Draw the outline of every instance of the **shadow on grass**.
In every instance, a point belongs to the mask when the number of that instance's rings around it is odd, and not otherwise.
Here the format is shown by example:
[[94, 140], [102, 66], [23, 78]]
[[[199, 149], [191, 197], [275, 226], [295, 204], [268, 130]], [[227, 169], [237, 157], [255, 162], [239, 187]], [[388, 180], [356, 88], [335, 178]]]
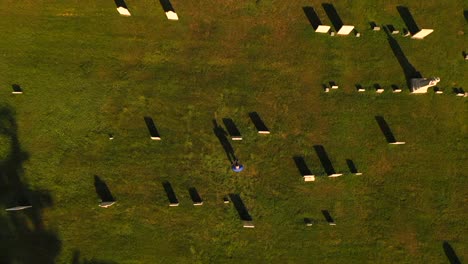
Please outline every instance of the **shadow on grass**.
[[356, 174], [354, 173], [358, 173], [357, 167], [356, 167], [354, 162], [350, 159], [346, 159], [346, 162], [349, 168], [350, 172]]
[[443, 242], [443, 247], [445, 254], [446, 255], [448, 259], [451, 264], [461, 264], [461, 263], [460, 259], [459, 259], [451, 245], [446, 241]]
[[23, 92], [21, 86], [17, 84], [13, 84], [12, 86], [13, 92], [17, 93], [21, 93]]
[[332, 175], [336, 173], [331, 161], [323, 146], [321, 145], [314, 145], [314, 149], [327, 175]]
[[196, 204], [201, 204], [203, 202], [202, 199], [197, 190], [195, 187], [191, 187], [190, 189], [189, 187], [189, 194], [191, 198], [193, 203]]
[[122, 7], [126, 9], [128, 9], [128, 8], [124, 0], [114, 0], [115, 4], [116, 4], [117, 8]]
[[416, 23], [411, 13], [407, 7], [403, 6], [397, 6], [397, 9], [406, 26], [408, 29], [408, 30], [412, 35], [418, 32], [419, 32], [419, 28]]
[[265, 132], [268, 132], [269, 130], [268, 128], [263, 121], [257, 112], [250, 112], [249, 115], [250, 118], [259, 133]]
[[241, 138], [241, 134], [239, 130], [232, 119], [230, 118], [222, 118], [223, 122], [228, 132], [232, 139], [233, 138]]
[[152, 118], [147, 116], [143, 118], [144, 119], [150, 134], [150, 136], [152, 139], [156, 139], [160, 138], [160, 135], [156, 127]]
[[10, 211], [0, 215], [0, 263], [55, 263], [55, 259], [59, 253], [61, 248], [61, 243], [56, 233], [48, 230], [42, 219], [42, 212], [43, 208], [52, 206], [53, 202], [48, 191], [31, 189], [23, 179], [23, 163], [28, 157], [27, 153], [23, 152], [17, 135], [17, 126], [13, 111], [8, 107], [0, 107], [0, 137], [3, 142], [9, 142], [8, 146], [1, 146], [9, 149], [2, 151], [0, 158], [0, 207], [4, 208], [8, 208], [20, 205], [31, 205], [31, 207], [22, 211]]
[[166, 12], [171, 11], [175, 12], [175, 11], [170, 1], [168, 0], [159, 0], [160, 3], [165, 13]]
[[466, 21], [468, 22], [468, 10], [464, 10], [464, 16]]
[[335, 222], [333, 218], [329, 212], [328, 210], [323, 210], [321, 211], [327, 222], [327, 223], [332, 224], [336, 223]]
[[409, 61], [398, 43], [392, 36], [388, 29], [384, 26], [384, 30], [387, 36], [387, 39], [392, 50], [399, 63], [403, 70], [407, 84], [408, 87], [411, 91], [411, 79], [414, 78], [419, 78], [423, 77], [421, 75]]
[[322, 25], [322, 23], [319, 17], [312, 6], [306, 6], [302, 8], [309, 22], [314, 29], [315, 30], [317, 29], [319, 25]]
[[229, 194], [230, 199], [234, 205], [238, 213], [241, 220], [246, 221], [252, 221], [252, 217], [250, 215], [241, 198], [239, 194]]
[[74, 251], [72, 259], [71, 264], [117, 264], [117, 262], [109, 261], [98, 260], [93, 258], [89, 260], [87, 259], [85, 259], [81, 260], [80, 251], [76, 251], [78, 250]]
[[308, 175], [312, 175], [312, 173], [311, 171], [307, 165], [305, 161], [304, 157], [300, 156], [294, 156], [293, 159], [302, 177], [303, 176]]
[[375, 118], [378, 124], [380, 129], [385, 137], [387, 142], [390, 143], [395, 143], [396, 141], [396, 139], [388, 124], [382, 116], [375, 116]]
[[214, 125], [213, 131], [215, 135], [216, 135], [222, 146], [230, 163], [237, 159], [234, 153], [234, 150], [232, 146], [227, 137], [228, 133], [219, 125], [215, 119], [213, 119], [213, 127]]
[[115, 201], [115, 199], [112, 194], [106, 183], [102, 180], [96, 175], [94, 175], [94, 182], [95, 190], [102, 202], [111, 202]]
[[162, 184], [167, 196], [170, 203], [171, 204], [175, 205], [179, 203], [179, 202], [173, 189], [171, 185], [168, 181], [166, 181], [162, 183]]
[[322, 5], [324, 9], [332, 24], [336, 31], [339, 31], [343, 25], [343, 23], [335, 8], [333, 4], [329, 3], [323, 3]]

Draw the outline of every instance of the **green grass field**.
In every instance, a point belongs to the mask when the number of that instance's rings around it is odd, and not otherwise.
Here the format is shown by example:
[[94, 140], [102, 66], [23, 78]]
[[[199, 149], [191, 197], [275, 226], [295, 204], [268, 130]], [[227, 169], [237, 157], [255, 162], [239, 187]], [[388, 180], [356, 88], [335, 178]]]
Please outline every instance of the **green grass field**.
[[[442, 243], [447, 240], [463, 264], [468, 260], [467, 98], [454, 96], [451, 88], [462, 87], [468, 91], [467, 64], [461, 54], [468, 49], [468, 24], [463, 13], [468, 7], [465, 0], [428, 1], [388, 0], [332, 1], [344, 23], [355, 25], [363, 36], [332, 37], [314, 32], [303, 11], [303, 6], [313, 6], [323, 21], [330, 24], [321, 5], [323, 1], [235, 0], [171, 1], [181, 20], [168, 22], [158, 0], [126, 0], [132, 17], [120, 17], [112, 0], [22, 1], [0, 0], [0, 263], [120, 263], [125, 264], [148, 263], [449, 263]], [[404, 24], [396, 8], [399, 4], [407, 6], [420, 28], [433, 28], [435, 32], [419, 42], [399, 35], [395, 39], [408, 60], [425, 77], [439, 76], [444, 94], [411, 95], [407, 89], [405, 76], [384, 32], [371, 32], [368, 23], [391, 24], [401, 29]], [[233, 118], [245, 140], [230, 143], [245, 166], [244, 172], [235, 175], [230, 169], [225, 151], [213, 131], [213, 118]], [[223, 197], [229, 193], [239, 194], [253, 219], [256, 228], [245, 229], [233, 204], [223, 204]], [[94, 187], [95, 174], [105, 181], [118, 203], [107, 209], [98, 207], [99, 199]], [[337, 170], [346, 174], [338, 178], [327, 178], [314, 149], [313, 145], [323, 145]], [[397, 138], [408, 143], [402, 146], [388, 146], [375, 120], [376, 115], [384, 116]], [[315, 182], [304, 183], [293, 159], [297, 155], [304, 156], [311, 170], [319, 177]], [[33, 205], [32, 209], [19, 212], [4, 212], [19, 194], [25, 195]], [[258, 135], [247, 114], [257, 111], [271, 131], [272, 135]], [[143, 116], [153, 117], [162, 138], [161, 142], [151, 141]], [[171, 183], [180, 202], [180, 207], [170, 207], [162, 185], [165, 180]], [[384, 94], [355, 92], [355, 83], [370, 89], [375, 82], [387, 88]], [[203, 207], [193, 207], [188, 191], [189, 187], [196, 187], [204, 201]], [[352, 159], [364, 174], [360, 177], [350, 174], [345, 159]], [[340, 84], [340, 90], [323, 93], [322, 84], [332, 80]], [[329, 227], [321, 214], [322, 209], [329, 210], [338, 225]], [[23, 95], [11, 95], [11, 84], [18, 84], [25, 90]], [[392, 84], [402, 86], [405, 90], [397, 95], [389, 91]], [[303, 217], [316, 219], [313, 227], [304, 226]], [[116, 137], [111, 142], [108, 138], [109, 132]]]

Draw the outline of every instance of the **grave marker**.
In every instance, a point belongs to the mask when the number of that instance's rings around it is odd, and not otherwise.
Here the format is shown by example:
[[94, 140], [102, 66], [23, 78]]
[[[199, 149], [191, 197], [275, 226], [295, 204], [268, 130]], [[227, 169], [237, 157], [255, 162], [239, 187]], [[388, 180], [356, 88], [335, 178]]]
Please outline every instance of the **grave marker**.
[[12, 86], [13, 92], [12, 90], [12, 94], [23, 94], [22, 88], [17, 84], [13, 84]]
[[348, 35], [354, 30], [354, 26], [350, 25], [344, 25], [338, 30], [337, 35]]
[[410, 38], [414, 39], [423, 39], [434, 31], [433, 29], [421, 29], [420, 31], [415, 34]]
[[251, 112], [250, 111], [249, 116], [251, 120], [254, 124], [259, 134], [270, 134], [270, 132], [269, 130], [257, 112]]
[[4, 211], [18, 211], [30, 208], [33, 206], [29, 205], [26, 205], [28, 206], [18, 206], [4, 209], [6, 210]]
[[439, 81], [440, 83], [440, 78], [438, 77], [435, 77], [431, 78], [412, 78], [411, 81], [411, 93], [416, 94], [427, 93], [428, 88], [435, 86]]
[[322, 213], [329, 225], [336, 225], [336, 224], [334, 220], [330, 214], [328, 210], [322, 210]]
[[143, 118], [144, 119], [150, 134], [150, 138], [153, 140], [161, 140], [160, 135], [156, 127], [152, 118], [147, 116]]

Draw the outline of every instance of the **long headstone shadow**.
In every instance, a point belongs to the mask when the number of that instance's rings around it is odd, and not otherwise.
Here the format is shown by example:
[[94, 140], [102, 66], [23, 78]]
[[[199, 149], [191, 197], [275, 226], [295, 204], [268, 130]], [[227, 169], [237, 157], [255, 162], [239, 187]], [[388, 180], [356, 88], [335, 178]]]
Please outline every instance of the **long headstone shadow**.
[[249, 213], [241, 198], [239, 194], [229, 194], [229, 197], [237, 211], [241, 220], [246, 221], [252, 221], [252, 218]]
[[160, 3], [164, 11], [164, 12], [168, 12], [171, 11], [175, 12], [175, 11], [170, 1], [168, 0], [159, 0]]
[[318, 26], [322, 25], [322, 23], [319, 17], [312, 6], [306, 6], [302, 8], [309, 22], [314, 29], [315, 31], [318, 27]]
[[343, 175], [341, 174], [336, 172], [328, 155], [325, 149], [322, 145], [314, 145], [314, 149], [325, 171], [329, 177], [337, 177]]
[[323, 215], [325, 218], [325, 219], [329, 225], [336, 225], [335, 221], [334, 220], [328, 210], [323, 210], [321, 211]]
[[153, 140], [161, 140], [160, 135], [156, 127], [152, 118], [147, 116], [143, 118], [144, 119], [150, 134], [150, 138]]
[[400, 15], [407, 27], [409, 32], [413, 35], [420, 31], [420, 30], [415, 21], [411, 13], [407, 7], [403, 6], [398, 6], [396, 7]]
[[117, 8], [122, 7], [126, 9], [128, 9], [128, 8], [125, 1], [123, 0], [114, 0], [115, 4], [116, 4]]
[[362, 175], [362, 173], [358, 171], [358, 170], [354, 162], [350, 159], [346, 159], [346, 162], [349, 168], [350, 172], [356, 175]]
[[101, 200], [101, 203], [98, 205], [101, 207], [107, 208], [115, 203], [115, 199], [108, 187], [107, 184], [96, 175], [94, 175], [94, 184], [95, 190], [97, 194]]
[[250, 118], [257, 130], [259, 134], [270, 134], [270, 132], [268, 128], [263, 121], [257, 112], [250, 112], [249, 115]]
[[304, 157], [300, 156], [294, 156], [293, 159], [295, 163], [295, 164], [304, 180], [305, 181], [315, 181], [315, 177], [312, 173], [312, 172], [307, 165], [305, 161]]
[[342, 27], [344, 25], [333, 4], [329, 3], [323, 3], [322, 6], [330, 20], [332, 24], [336, 31], [339, 31]]
[[387, 142], [389, 143], [393, 143], [397, 142], [395, 137], [388, 124], [385, 120], [383, 116], [375, 116], [375, 118], [378, 124], [380, 129], [385, 137]]
[[234, 153], [234, 150], [232, 146], [227, 137], [228, 133], [217, 123], [216, 119], [213, 119], [213, 127], [214, 125], [213, 131], [214, 133], [217, 137], [225, 152], [230, 163], [237, 159]]
[[463, 12], [464, 14], [465, 19], [468, 23], [468, 10], [464, 10]]
[[242, 138], [241, 134], [239, 130], [232, 119], [230, 118], [222, 118], [223, 122], [232, 140], [242, 140]]
[[168, 198], [170, 204], [168, 205], [171, 206], [178, 206], [179, 204], [179, 202], [173, 189], [171, 185], [168, 181], [166, 181], [162, 183], [164, 189]]
[[407, 83], [408, 88], [411, 89], [412, 85], [411, 84], [411, 79], [416, 78], [422, 78], [422, 75], [416, 69], [409, 61], [398, 43], [393, 37], [389, 31], [385, 26], [384, 30], [387, 36], [387, 39], [392, 50], [395, 56], [403, 70]]
[[444, 241], [443, 244], [443, 248], [444, 252], [448, 259], [451, 264], [461, 264], [461, 262], [451, 245], [446, 241]]
[[193, 204], [193, 205], [198, 206], [203, 204], [203, 201], [195, 187], [191, 187], [193, 188], [189, 188], [189, 194], [192, 200]]

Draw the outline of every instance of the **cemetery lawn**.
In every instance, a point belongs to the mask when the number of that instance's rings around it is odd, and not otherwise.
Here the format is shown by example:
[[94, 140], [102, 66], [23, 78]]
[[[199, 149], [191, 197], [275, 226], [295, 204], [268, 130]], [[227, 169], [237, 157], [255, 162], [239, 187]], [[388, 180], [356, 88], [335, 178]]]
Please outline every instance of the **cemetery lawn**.
[[[362, 37], [332, 37], [314, 32], [302, 10], [303, 6], [312, 6], [326, 24], [330, 24], [319, 1], [260, 0], [256, 1], [171, 1], [180, 20], [168, 22], [158, 0], [126, 0], [132, 17], [119, 17], [113, 1], [0, 1], [0, 87], [0, 204], [0, 263], [437, 263], [449, 263], [442, 244], [447, 241], [462, 262], [468, 262], [467, 98], [454, 96], [451, 88], [462, 87], [468, 91], [468, 65], [461, 55], [467, 48], [468, 23], [463, 14], [468, 5], [462, 0], [430, 1], [332, 1], [344, 23], [355, 25]], [[405, 76], [384, 32], [372, 32], [368, 23], [391, 24], [400, 29], [405, 25], [396, 8], [397, 4], [407, 6], [420, 28], [434, 28], [434, 32], [423, 40], [412, 40], [395, 34], [395, 39], [410, 63], [425, 77], [440, 77], [443, 94], [410, 95], [406, 85]], [[213, 118], [222, 124], [222, 118], [233, 118], [244, 140], [231, 143], [246, 170], [234, 175], [222, 146], [213, 131]], [[233, 204], [223, 204], [223, 197], [229, 193], [239, 194], [253, 219], [256, 228], [245, 229]], [[118, 203], [106, 209], [98, 207], [99, 199], [94, 188], [95, 174], [106, 183]], [[5, 213], [17, 191], [12, 186], [20, 186], [33, 203], [33, 210]], [[327, 178], [314, 149], [315, 144], [324, 146], [336, 170], [346, 174], [337, 178]], [[376, 115], [383, 116], [398, 140], [406, 141], [406, 145], [388, 145], [375, 120]], [[318, 179], [305, 184], [292, 158], [302, 155]], [[271, 135], [258, 135], [248, 115], [257, 111], [271, 131]], [[151, 141], [144, 120], [145, 116], [152, 117], [161, 135], [162, 141]], [[180, 203], [179, 207], [171, 207], [161, 184], [170, 181]], [[188, 190], [195, 186], [204, 202], [202, 206], [193, 207]], [[323, 94], [322, 84], [332, 80], [341, 85], [339, 89]], [[356, 176], [349, 173], [345, 159], [352, 159], [363, 175]], [[337, 225], [328, 226], [320, 210], [329, 210]], [[12, 96], [11, 84], [20, 84], [25, 94]], [[377, 95], [371, 88], [376, 82], [387, 90]], [[389, 89], [392, 84], [403, 87], [403, 93], [393, 94]], [[305, 227], [304, 216], [316, 220], [312, 227]], [[355, 84], [361, 84], [369, 91], [356, 93]]]

